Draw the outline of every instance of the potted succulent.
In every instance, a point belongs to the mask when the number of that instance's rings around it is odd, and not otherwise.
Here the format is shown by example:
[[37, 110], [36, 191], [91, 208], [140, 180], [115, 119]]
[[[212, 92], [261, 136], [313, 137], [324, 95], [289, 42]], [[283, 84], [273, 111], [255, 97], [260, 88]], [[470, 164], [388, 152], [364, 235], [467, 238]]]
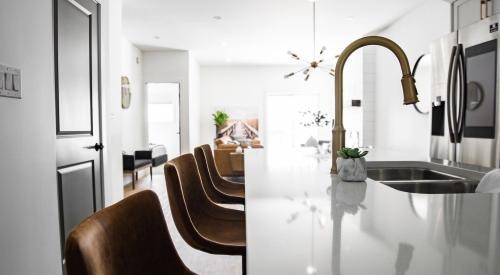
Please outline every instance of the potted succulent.
[[216, 112], [212, 114], [213, 119], [216, 127], [216, 138], [219, 138], [220, 136], [220, 131], [222, 127], [224, 127], [227, 122], [229, 118], [229, 115], [226, 113], [222, 111], [216, 111]]
[[346, 181], [357, 182], [365, 181], [367, 177], [367, 172], [366, 161], [364, 157], [368, 154], [368, 151], [362, 151], [358, 148], [353, 148], [343, 147], [338, 153], [339, 156], [336, 161], [338, 174], [342, 180]]

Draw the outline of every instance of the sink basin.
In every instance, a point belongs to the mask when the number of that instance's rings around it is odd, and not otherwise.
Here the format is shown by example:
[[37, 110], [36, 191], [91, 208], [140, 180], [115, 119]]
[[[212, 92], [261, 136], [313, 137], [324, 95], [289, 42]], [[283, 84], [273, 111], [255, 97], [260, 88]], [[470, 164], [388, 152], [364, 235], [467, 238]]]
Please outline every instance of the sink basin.
[[369, 178], [378, 181], [402, 181], [425, 180], [458, 180], [463, 178], [456, 176], [436, 171], [426, 168], [410, 167], [412, 168], [368, 168], [367, 173]]
[[422, 167], [380, 167], [376, 168], [368, 168], [368, 178], [379, 182], [400, 191], [411, 193], [437, 194], [460, 193], [473, 193], [478, 184], [478, 180], [472, 180], [467, 178], [449, 174], [431, 169]]
[[459, 180], [440, 180], [436, 181], [396, 181], [380, 182], [397, 190], [410, 193], [437, 194], [462, 193], [474, 193], [478, 183], [477, 181]]

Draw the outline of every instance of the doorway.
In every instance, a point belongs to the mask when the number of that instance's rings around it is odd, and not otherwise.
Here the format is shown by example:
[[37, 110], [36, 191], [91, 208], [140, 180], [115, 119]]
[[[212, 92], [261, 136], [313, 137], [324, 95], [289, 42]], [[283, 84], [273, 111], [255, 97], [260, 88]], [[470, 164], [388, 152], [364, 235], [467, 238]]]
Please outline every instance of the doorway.
[[147, 99], [147, 110], [148, 132], [148, 142], [150, 146], [154, 146], [158, 145], [166, 148], [169, 160], [180, 155], [180, 83], [146, 83]]

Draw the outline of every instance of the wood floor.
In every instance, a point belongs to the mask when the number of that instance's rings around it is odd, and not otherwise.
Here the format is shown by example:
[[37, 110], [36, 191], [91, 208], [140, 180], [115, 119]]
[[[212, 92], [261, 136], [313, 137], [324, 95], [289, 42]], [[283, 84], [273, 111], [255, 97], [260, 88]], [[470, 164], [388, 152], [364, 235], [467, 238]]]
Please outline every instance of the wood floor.
[[[182, 239], [175, 226], [169, 206], [164, 176], [162, 167], [154, 168], [153, 181], [150, 180], [149, 173], [141, 174], [139, 179], [136, 183], [136, 188], [132, 191], [131, 184], [127, 184], [124, 188], [125, 197], [136, 192], [147, 189], [151, 189], [156, 192], [160, 200], [170, 233], [175, 246], [180, 256], [186, 265], [194, 272], [201, 275], [208, 274], [212, 275], [241, 274], [241, 265], [242, 261], [240, 256], [226, 256], [209, 254], [193, 249]], [[123, 177], [125, 182], [131, 183], [131, 176], [127, 175]], [[243, 210], [243, 207], [237, 209]]]

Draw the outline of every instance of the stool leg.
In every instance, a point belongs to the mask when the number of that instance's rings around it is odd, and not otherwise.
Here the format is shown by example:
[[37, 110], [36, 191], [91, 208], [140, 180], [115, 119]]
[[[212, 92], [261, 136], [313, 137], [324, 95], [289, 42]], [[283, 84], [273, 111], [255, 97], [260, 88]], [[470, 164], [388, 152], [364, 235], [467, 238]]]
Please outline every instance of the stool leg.
[[242, 255], [242, 274], [245, 275], [247, 274], [246, 256], [247, 255]]
[[134, 191], [135, 187], [135, 174], [133, 171], [132, 178], [132, 188]]
[[153, 179], [153, 168], [151, 165], [150, 170], [150, 178], [152, 182]]

